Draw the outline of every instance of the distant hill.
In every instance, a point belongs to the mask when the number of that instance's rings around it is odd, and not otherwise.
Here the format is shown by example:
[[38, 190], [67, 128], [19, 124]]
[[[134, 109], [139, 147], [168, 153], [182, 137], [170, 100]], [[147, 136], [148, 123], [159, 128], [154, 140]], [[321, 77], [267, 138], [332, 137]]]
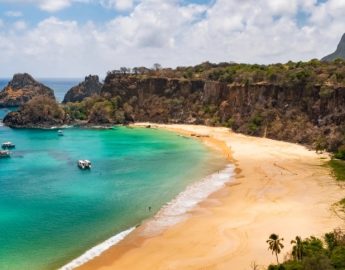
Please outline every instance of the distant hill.
[[322, 58], [322, 61], [332, 61], [338, 58], [345, 59], [345, 34], [344, 34], [335, 52], [329, 55]]

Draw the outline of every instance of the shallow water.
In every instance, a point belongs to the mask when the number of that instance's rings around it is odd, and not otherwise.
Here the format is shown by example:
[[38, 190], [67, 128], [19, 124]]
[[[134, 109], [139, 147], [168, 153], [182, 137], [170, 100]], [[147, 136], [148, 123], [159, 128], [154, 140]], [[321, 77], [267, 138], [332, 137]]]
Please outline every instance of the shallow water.
[[[10, 159], [0, 159], [0, 269], [36, 269], [56, 269], [82, 254], [87, 250], [111, 237], [136, 225], [158, 212], [161, 207], [174, 198], [189, 185], [224, 167], [226, 163], [224, 159], [197, 141], [179, 136], [173, 133], [151, 129], [134, 129], [123, 127], [107, 130], [66, 129], [62, 137], [57, 136], [56, 130], [15, 130], [0, 126], [0, 142], [11, 140], [17, 145]], [[90, 159], [93, 163], [92, 171], [80, 171], [75, 164], [78, 159]], [[175, 208], [183, 206], [183, 196]], [[190, 204], [190, 200], [185, 198], [186, 204]], [[148, 211], [150, 205], [152, 210]]]

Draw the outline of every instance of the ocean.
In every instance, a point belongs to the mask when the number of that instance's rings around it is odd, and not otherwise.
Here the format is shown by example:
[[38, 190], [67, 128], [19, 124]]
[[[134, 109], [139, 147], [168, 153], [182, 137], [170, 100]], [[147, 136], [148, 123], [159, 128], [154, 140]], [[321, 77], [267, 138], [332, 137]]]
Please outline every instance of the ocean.
[[[153, 129], [120, 127], [109, 130], [101, 130], [69, 128], [64, 130], [64, 136], [58, 136], [56, 130], [11, 129], [0, 125], [0, 142], [11, 140], [16, 146], [10, 159], [0, 159], [0, 270], [37, 270], [56, 269], [68, 264], [64, 269], [78, 265], [125, 237], [135, 226], [155, 215], [161, 222], [152, 222], [152, 230], [159, 229], [160, 224], [176, 223], [177, 219], [211, 192], [223, 185], [229, 178], [232, 172], [225, 159], [198, 141], [165, 131]], [[76, 163], [78, 159], [88, 159], [92, 161], [92, 169], [84, 172], [78, 168]]]

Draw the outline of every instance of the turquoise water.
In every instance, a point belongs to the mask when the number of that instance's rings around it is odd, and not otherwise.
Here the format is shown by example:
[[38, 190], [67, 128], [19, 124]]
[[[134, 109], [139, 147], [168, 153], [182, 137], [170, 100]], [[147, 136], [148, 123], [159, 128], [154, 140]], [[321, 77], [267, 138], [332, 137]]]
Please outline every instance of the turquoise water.
[[[154, 214], [166, 203], [170, 201], [190, 184], [225, 166], [225, 160], [197, 141], [179, 136], [173, 133], [151, 129], [135, 129], [120, 127], [110, 130], [65, 129], [65, 136], [59, 137], [55, 130], [15, 130], [0, 126], [0, 142], [10, 140], [17, 145], [10, 159], [0, 159], [0, 270], [28, 270], [55, 269], [67, 263], [92, 247], [114, 235], [140, 223]], [[80, 171], [75, 164], [77, 159], [90, 159], [93, 163], [92, 171]], [[152, 211], [148, 211], [148, 206], [152, 206]]]

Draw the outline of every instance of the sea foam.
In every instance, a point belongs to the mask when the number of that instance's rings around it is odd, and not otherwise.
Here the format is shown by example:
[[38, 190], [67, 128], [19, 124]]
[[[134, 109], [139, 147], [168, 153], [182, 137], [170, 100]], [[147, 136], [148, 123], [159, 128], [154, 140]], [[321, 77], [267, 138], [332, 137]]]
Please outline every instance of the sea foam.
[[[190, 185], [172, 200], [161, 208], [155, 216], [144, 224], [144, 229], [142, 233], [145, 235], [149, 235], [157, 233], [182, 221], [188, 217], [187, 213], [212, 194], [222, 188], [228, 182], [230, 182], [234, 173], [234, 165], [229, 164], [222, 170], [210, 175], [199, 181]], [[111, 247], [117, 244], [121, 241], [135, 229], [135, 227], [133, 227], [116, 235], [89, 250], [79, 257], [59, 269], [60, 270], [71, 270], [76, 268], [98, 256]]]
[[188, 212], [194, 208], [213, 193], [219, 190], [224, 187], [226, 183], [231, 181], [234, 173], [234, 165], [229, 164], [222, 170], [206, 177], [201, 180], [190, 185], [176, 197], [171, 201], [162, 207], [160, 211], [156, 215], [153, 219], [149, 220], [145, 225], [144, 234], [153, 234], [161, 231], [184, 220], [188, 217]]
[[112, 237], [100, 244], [92, 248], [80, 256], [64, 266], [58, 269], [61, 270], [71, 270], [76, 268], [80, 266], [94, 258], [98, 256], [111, 247], [115, 245], [121, 241], [136, 228], [134, 227], [131, 228], [116, 235]]

